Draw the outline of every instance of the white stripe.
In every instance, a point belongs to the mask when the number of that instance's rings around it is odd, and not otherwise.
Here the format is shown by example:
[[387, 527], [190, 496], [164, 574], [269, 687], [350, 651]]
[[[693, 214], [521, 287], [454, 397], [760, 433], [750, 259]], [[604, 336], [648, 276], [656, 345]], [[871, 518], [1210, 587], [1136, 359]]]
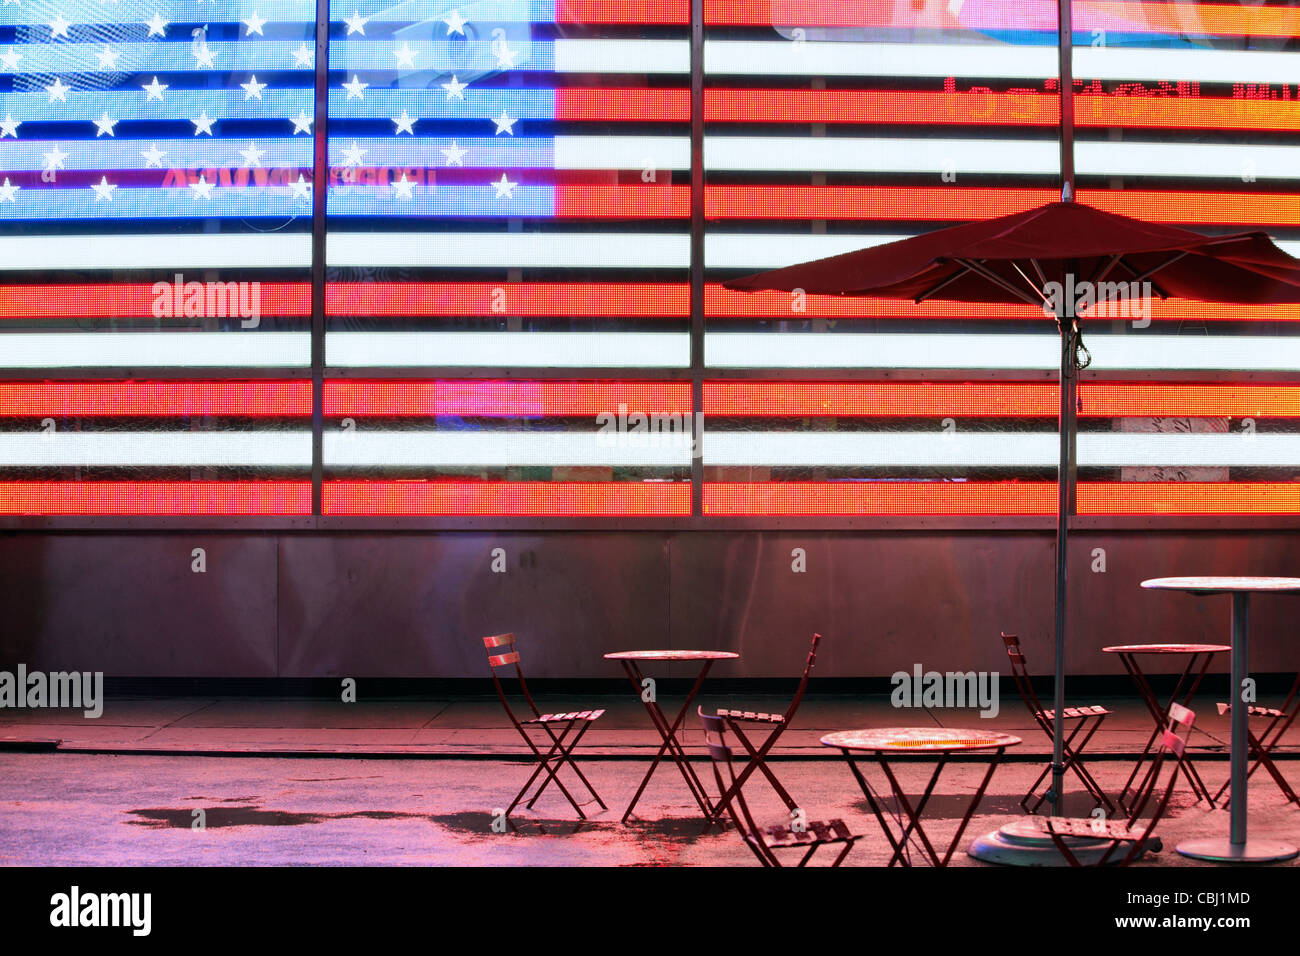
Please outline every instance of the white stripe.
[[[705, 72], [713, 74], [762, 75], [964, 77], [1042, 80], [1057, 76], [1057, 51], [1056, 47], [998, 44], [948, 44], [765, 40], [740, 41], [710, 40], [705, 43]], [[1073, 72], [1076, 79], [1278, 83], [1293, 83], [1300, 72], [1300, 54], [1291, 52], [1099, 47], [1075, 46]], [[613, 54], [602, 59], [606, 70], [618, 64]]]
[[[1058, 340], [1054, 334], [832, 333], [783, 333], [710, 332], [706, 334], [706, 365], [717, 368], [904, 368], [933, 369], [1054, 369], [1059, 365]], [[1170, 335], [1135, 332], [1131, 334], [1085, 334], [1085, 343], [1093, 357], [1091, 370], [1300, 370], [1300, 337]]]
[[[856, 138], [713, 136], [705, 140], [705, 165], [708, 170], [867, 172], [893, 173], [966, 174], [1013, 173], [1051, 175], [1059, 171], [1058, 145], [1053, 141], [965, 139]], [[1094, 175], [1134, 175], [1237, 179], [1249, 172], [1261, 179], [1300, 179], [1300, 146], [1173, 142], [1163, 143], [1077, 141], [1076, 156], [1079, 173]]]
[[[876, 246], [909, 237], [897, 234], [800, 234], [778, 233], [705, 233], [705, 268], [761, 270], [779, 268]], [[1300, 256], [1300, 241], [1277, 241], [1279, 248], [1293, 256]], [[1230, 306], [1224, 305], [1225, 317], [1230, 317]]]
[[554, 143], [554, 166], [559, 169], [639, 170], [685, 170], [690, 168], [690, 137], [620, 136], [556, 136]]
[[705, 268], [773, 269], [884, 244], [907, 237], [894, 234], [874, 235], [735, 233], [707, 233], [705, 239]]
[[156, 235], [0, 236], [0, 270], [185, 268], [190, 269], [311, 267], [311, 235], [298, 233], [291, 234], [257, 235], [226, 233], [179, 235], [161, 233]]
[[1150, 143], [1082, 141], [1075, 144], [1077, 172], [1089, 175], [1191, 177], [1244, 180], [1248, 173], [1259, 179], [1300, 179], [1300, 147], [1264, 145], [1209, 143]]
[[[937, 426], [933, 431], [841, 433], [811, 432], [705, 432], [704, 460], [709, 465], [871, 467], [965, 466], [974, 467], [1053, 467], [1059, 459], [1058, 436], [1054, 433], [984, 433], [942, 432]], [[1084, 433], [1078, 436], [1078, 460], [1081, 465], [1097, 467], [1152, 466], [1235, 466], [1288, 467], [1300, 464], [1300, 435]]]
[[1230, 83], [1294, 83], [1300, 72], [1300, 54], [1292, 52], [1170, 49], [1074, 46], [1073, 73], [1076, 80], [1082, 79], [1192, 81]]
[[379, 431], [359, 431], [348, 433], [328, 430], [324, 436], [324, 461], [331, 466], [438, 467], [529, 466], [689, 466], [692, 437], [686, 433], [622, 434], [595, 432], [578, 433]]
[[397, 266], [463, 268], [688, 268], [690, 253], [689, 234], [571, 233], [368, 233], [334, 232], [327, 236], [327, 263], [332, 266]]
[[75, 332], [34, 333], [8, 332], [3, 334], [3, 346], [0, 350], [0, 368], [165, 367], [308, 367], [311, 363], [310, 332], [151, 332]]
[[656, 368], [687, 367], [690, 362], [690, 337], [684, 332], [332, 332], [326, 336], [327, 364], [337, 367], [549, 367]]
[[660, 39], [621, 40], [613, 39], [557, 39], [554, 43], [554, 70], [563, 73], [620, 73], [643, 74], [688, 73], [690, 69], [690, 49], [688, 40]]
[[779, 40], [738, 41], [709, 40], [705, 44], [705, 72], [717, 74], [761, 75], [826, 75], [938, 77], [963, 76], [1043, 80], [1057, 75], [1057, 48], [998, 44], [977, 45], [969, 44], [860, 43], [815, 41], [795, 42]]
[[7, 466], [190, 466], [309, 467], [312, 459], [312, 434], [307, 430], [289, 431], [203, 432], [108, 432], [0, 433], [0, 464]]

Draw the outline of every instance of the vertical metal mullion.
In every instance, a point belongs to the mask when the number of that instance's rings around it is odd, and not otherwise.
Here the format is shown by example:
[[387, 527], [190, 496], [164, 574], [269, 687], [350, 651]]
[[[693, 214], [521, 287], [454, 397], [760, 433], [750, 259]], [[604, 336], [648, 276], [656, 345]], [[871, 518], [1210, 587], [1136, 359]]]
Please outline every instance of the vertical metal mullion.
[[322, 514], [323, 460], [323, 370], [325, 358], [325, 283], [326, 205], [328, 190], [328, 146], [326, 132], [328, 108], [328, 70], [329, 0], [317, 0], [316, 14], [313, 137], [312, 222], [312, 306], [311, 329], [312, 401], [312, 513], [318, 519]]
[[1075, 191], [1074, 140], [1074, 107], [1072, 57], [1072, 0], [1058, 0], [1058, 57], [1060, 104], [1059, 130], [1060, 134], [1060, 155], [1062, 188], [1068, 185], [1071, 200]]
[[704, 115], [703, 57], [704, 47], [704, 0], [691, 0], [690, 67], [691, 130], [691, 168], [690, 173], [691, 217], [690, 298], [691, 344], [690, 350], [694, 446], [691, 464], [692, 499], [691, 512], [693, 516], [702, 515], [703, 477], [703, 396], [705, 324], [704, 319]]

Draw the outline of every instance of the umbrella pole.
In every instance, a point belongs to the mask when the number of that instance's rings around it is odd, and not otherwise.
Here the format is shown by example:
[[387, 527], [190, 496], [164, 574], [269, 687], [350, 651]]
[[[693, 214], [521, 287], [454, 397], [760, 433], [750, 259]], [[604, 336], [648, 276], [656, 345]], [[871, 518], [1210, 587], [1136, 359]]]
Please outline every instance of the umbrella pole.
[[1076, 386], [1076, 353], [1077, 335], [1073, 317], [1073, 303], [1067, 303], [1061, 322], [1061, 352], [1059, 372], [1060, 411], [1058, 424], [1059, 440], [1057, 523], [1055, 550], [1055, 650], [1053, 744], [1051, 802], [1053, 815], [1063, 815], [1064, 789], [1064, 698], [1068, 555], [1068, 522], [1073, 507], [1075, 476]]

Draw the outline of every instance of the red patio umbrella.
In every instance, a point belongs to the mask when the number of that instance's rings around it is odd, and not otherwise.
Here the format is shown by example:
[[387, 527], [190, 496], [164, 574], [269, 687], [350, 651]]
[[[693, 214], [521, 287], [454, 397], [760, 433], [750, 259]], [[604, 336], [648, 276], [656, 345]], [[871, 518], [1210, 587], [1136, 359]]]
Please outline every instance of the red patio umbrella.
[[1076, 307], [1080, 293], [1107, 283], [1150, 283], [1149, 290], [1162, 298], [1174, 296], [1232, 303], [1275, 304], [1300, 302], [1300, 262], [1279, 249], [1265, 233], [1259, 231], [1212, 237], [1183, 229], [1146, 222], [1065, 200], [990, 220], [961, 224], [882, 245], [762, 273], [724, 283], [727, 288], [744, 291], [775, 290], [899, 299], [1042, 304], [1061, 332], [1058, 500], [1056, 549], [1053, 813], [1060, 814], [1063, 791], [1064, 655], [1066, 634], [1067, 518], [1073, 495], [1076, 370], [1084, 366]]

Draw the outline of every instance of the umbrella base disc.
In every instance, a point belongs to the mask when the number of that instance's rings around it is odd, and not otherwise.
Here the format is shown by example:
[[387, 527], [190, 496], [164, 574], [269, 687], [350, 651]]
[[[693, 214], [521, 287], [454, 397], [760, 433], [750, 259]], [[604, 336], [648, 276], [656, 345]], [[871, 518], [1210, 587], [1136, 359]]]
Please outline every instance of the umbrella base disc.
[[[968, 855], [980, 861], [1012, 866], [1033, 867], [1062, 867], [1070, 865], [1048, 835], [1037, 829], [1031, 820], [1020, 820], [1006, 825], [975, 840], [968, 849]], [[1097, 863], [1107, 850], [1110, 841], [1102, 839], [1074, 837], [1064, 837], [1065, 841], [1081, 864], [1088, 865]]]
[[1238, 863], [1258, 863], [1288, 860], [1300, 855], [1300, 849], [1283, 841], [1268, 839], [1251, 839], [1244, 843], [1236, 844], [1225, 838], [1206, 839], [1187, 841], [1178, 845], [1176, 849], [1179, 854], [1191, 858], [1215, 862]]

